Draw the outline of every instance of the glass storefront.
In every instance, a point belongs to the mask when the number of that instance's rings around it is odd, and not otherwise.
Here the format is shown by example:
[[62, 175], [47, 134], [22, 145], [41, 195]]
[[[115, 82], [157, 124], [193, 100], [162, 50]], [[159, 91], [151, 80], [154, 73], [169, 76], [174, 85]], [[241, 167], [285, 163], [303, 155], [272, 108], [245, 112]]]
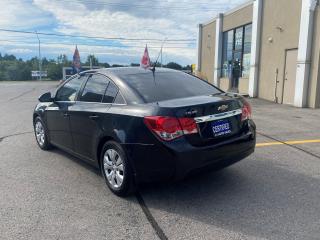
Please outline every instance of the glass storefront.
[[240, 70], [239, 76], [241, 77], [248, 78], [249, 76], [250, 67], [251, 45], [252, 28], [252, 24], [247, 24], [249, 25], [242, 26], [228, 31], [223, 33], [223, 43], [222, 66], [222, 74], [221, 72], [222, 77], [230, 77], [232, 71], [232, 67], [235, 64], [239, 65], [239, 72]]

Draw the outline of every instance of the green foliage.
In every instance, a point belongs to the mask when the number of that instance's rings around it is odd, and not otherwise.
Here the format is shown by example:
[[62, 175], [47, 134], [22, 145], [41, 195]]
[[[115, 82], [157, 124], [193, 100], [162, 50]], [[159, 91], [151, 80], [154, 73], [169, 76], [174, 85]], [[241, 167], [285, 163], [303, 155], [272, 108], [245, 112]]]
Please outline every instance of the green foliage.
[[113, 64], [112, 67], [124, 67], [124, 65], [117, 64]]
[[92, 65], [93, 66], [99, 66], [99, 61], [97, 57], [94, 56], [96, 55], [91, 54], [87, 56], [87, 59], [85, 65], [90, 66], [91, 63]]
[[[0, 80], [11, 80], [15, 81], [24, 80], [32, 80], [31, 71], [39, 70], [39, 62], [37, 57], [34, 57], [29, 60], [24, 61], [21, 59], [17, 59], [14, 55], [10, 55], [6, 54], [2, 56], [0, 52]], [[48, 76], [47, 78], [51, 80], [58, 80], [62, 79], [62, 67], [72, 67], [72, 61], [69, 61], [66, 55], [59, 55], [56, 60], [43, 58], [42, 61], [42, 70], [47, 72]], [[107, 68], [112, 67], [122, 67], [125, 65], [115, 64], [111, 66], [107, 63], [99, 63], [98, 58], [93, 55], [88, 55], [85, 65], [90, 66], [90, 58], [92, 62], [92, 66], [98, 66]], [[179, 70], [190, 70], [191, 66], [188, 65], [184, 67], [174, 62], [171, 62], [166, 65], [162, 66], [164, 67], [171, 68]], [[130, 66], [138, 66], [141, 64], [135, 63], [131, 63]], [[160, 67], [160, 63], [157, 63], [157, 67]]]
[[105, 68], [110, 68], [111, 67], [109, 63], [102, 63], [104, 64], [100, 64], [101, 67], [101, 65]]
[[63, 65], [62, 64], [54, 63], [53, 64], [49, 64], [47, 68], [47, 70], [48, 78], [54, 80], [58, 80], [62, 79], [62, 69]]
[[[39, 70], [39, 61], [37, 57], [34, 57], [29, 60], [25, 61], [21, 59], [17, 59], [14, 55], [6, 55], [2, 56], [0, 53], [0, 80], [11, 80], [15, 81], [24, 80], [32, 80], [31, 71]], [[57, 60], [42, 58], [42, 70], [47, 72], [49, 80], [58, 80], [62, 79], [62, 68], [67, 66], [71, 66], [72, 62], [68, 60], [67, 55], [59, 55]]]
[[183, 70], [187, 70], [191, 71], [192, 69], [191, 65], [188, 65], [182, 68]]
[[22, 61], [18, 61], [16, 60], [12, 61], [4, 60], [0, 60], [0, 80], [15, 80], [13, 81], [22, 80], [27, 80], [31, 78], [30, 75], [31, 74], [27, 65]]
[[182, 70], [182, 66], [174, 62], [170, 62], [163, 67], [165, 67], [178, 70]]
[[60, 54], [57, 58], [57, 64], [58, 64], [64, 67], [67, 67], [72, 65], [72, 61], [69, 61], [66, 55], [64, 54]]

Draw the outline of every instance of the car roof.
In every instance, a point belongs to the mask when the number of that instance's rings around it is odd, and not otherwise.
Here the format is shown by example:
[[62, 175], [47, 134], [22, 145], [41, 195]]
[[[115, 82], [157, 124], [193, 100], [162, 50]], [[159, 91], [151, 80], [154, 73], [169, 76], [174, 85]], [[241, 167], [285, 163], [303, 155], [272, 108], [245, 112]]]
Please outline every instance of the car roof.
[[[79, 74], [102, 74], [112, 79], [125, 95], [127, 102], [144, 103], [144, 102], [140, 95], [135, 92], [123, 79], [126, 75], [143, 74], [152, 74], [152, 71], [150, 69], [146, 69], [139, 67], [117, 67], [115, 68], [109, 68], [93, 69], [82, 72]], [[156, 68], [155, 73], [174, 73], [181, 72], [176, 70], [166, 68]]]
[[[93, 73], [91, 74], [98, 73], [108, 76], [112, 78], [116, 77], [120, 79], [121, 79], [121, 77], [128, 75], [149, 73], [152, 74], [152, 73], [151, 69], [146, 69], [139, 67], [117, 67], [113, 68], [107, 68], [93, 69], [81, 72], [80, 75], [82, 74]], [[155, 73], [173, 73], [182, 72], [177, 70], [166, 68], [157, 67], [155, 71]]]
[[[115, 68], [107, 68], [97, 69], [96, 72], [105, 73], [110, 73], [113, 75], [123, 75], [147, 73], [152, 73], [151, 69], [146, 69], [139, 67], [117, 67]], [[178, 72], [175, 70], [167, 68], [163, 68], [157, 67], [156, 70], [156, 72]]]

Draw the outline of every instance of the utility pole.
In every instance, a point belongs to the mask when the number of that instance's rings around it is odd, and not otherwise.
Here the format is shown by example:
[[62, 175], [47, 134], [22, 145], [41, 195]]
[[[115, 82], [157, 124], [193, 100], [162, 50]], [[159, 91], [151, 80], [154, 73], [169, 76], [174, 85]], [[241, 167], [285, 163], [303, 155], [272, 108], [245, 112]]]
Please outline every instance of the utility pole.
[[162, 52], [163, 50], [161, 46], [161, 69], [163, 67], [162, 62]]
[[38, 35], [37, 31], [34, 33], [36, 33], [38, 40], [38, 56], [39, 60], [38, 58], [39, 68], [39, 79], [41, 82], [42, 78], [42, 63], [41, 56], [40, 43], [40, 39]]

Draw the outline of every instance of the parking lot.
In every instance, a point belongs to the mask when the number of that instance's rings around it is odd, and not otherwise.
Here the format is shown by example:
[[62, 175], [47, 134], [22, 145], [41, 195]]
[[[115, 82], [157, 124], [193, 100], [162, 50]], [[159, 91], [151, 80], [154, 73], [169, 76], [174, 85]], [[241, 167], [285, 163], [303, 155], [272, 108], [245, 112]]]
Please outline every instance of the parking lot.
[[138, 194], [124, 199], [117, 197], [108, 190], [98, 170], [57, 149], [46, 152], [39, 149], [34, 138], [32, 123], [32, 112], [40, 93], [56, 88], [57, 82], [1, 82], [0, 87], [0, 192], [0, 225], [1, 239], [160, 239], [306, 239], [320, 239], [320, 110], [300, 109], [256, 99], [250, 100], [253, 107], [253, 114], [258, 130], [256, 152], [246, 159], [220, 172], [203, 173], [177, 183], [167, 183], [143, 186]]

